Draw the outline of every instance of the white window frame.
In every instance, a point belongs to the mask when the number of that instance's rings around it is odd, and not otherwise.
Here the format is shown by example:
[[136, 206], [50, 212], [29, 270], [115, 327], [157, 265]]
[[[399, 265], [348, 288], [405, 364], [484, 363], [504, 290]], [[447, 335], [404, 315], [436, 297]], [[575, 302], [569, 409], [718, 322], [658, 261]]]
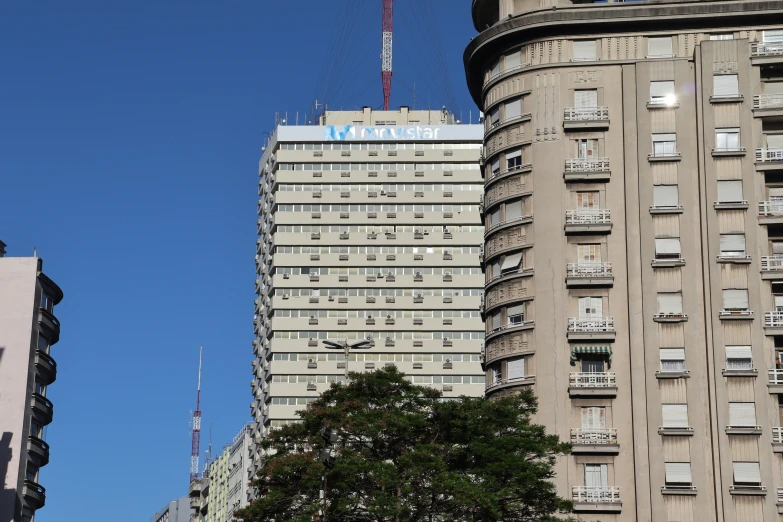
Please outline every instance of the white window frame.
[[720, 129], [716, 129], [715, 136], [715, 151], [736, 151], [741, 149], [740, 144], [740, 128], [722, 128]]
[[652, 134], [653, 156], [659, 157], [678, 156], [677, 150], [676, 133], [659, 133], [657, 134]]
[[662, 348], [659, 350], [660, 368], [661, 372], [681, 372], [686, 370], [685, 363], [685, 352], [684, 348]]
[[661, 36], [657, 37], [648, 37], [648, 52], [646, 56], [648, 58], [668, 58], [676, 56], [673, 51], [673, 41], [671, 36]]
[[597, 51], [598, 44], [597, 40], [573, 40], [573, 56], [572, 61], [594, 61], [598, 60], [598, 49]]

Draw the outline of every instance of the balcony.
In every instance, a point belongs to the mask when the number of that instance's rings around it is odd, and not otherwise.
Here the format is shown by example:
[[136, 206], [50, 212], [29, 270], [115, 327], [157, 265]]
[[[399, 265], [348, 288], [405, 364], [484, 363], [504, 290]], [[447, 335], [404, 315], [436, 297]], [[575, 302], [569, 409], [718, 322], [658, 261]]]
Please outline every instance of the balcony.
[[504, 333], [525, 330], [529, 330], [534, 328], [534, 321], [522, 321], [518, 322], [510, 322], [505, 325], [502, 325], [491, 330], [487, 331], [485, 341]]
[[688, 319], [688, 315], [681, 312], [661, 312], [653, 315], [653, 321], [661, 323], [667, 323], [686, 322]]
[[31, 405], [33, 410], [38, 414], [43, 421], [44, 424], [48, 424], [52, 422], [53, 414], [53, 405], [45, 396], [33, 392]]
[[772, 427], [772, 448], [774, 453], [783, 453], [783, 427]]
[[528, 386], [536, 383], [534, 374], [522, 377], [509, 379], [498, 379], [493, 382], [487, 382], [485, 386], [485, 393], [487, 394], [496, 392], [503, 389], [516, 387], [517, 386]]
[[530, 223], [533, 219], [532, 215], [525, 215], [505, 220], [490, 226], [486, 228], [485, 233], [485, 238], [499, 230], [501, 230], [507, 227], [516, 225], [521, 224]]
[[578, 108], [570, 107], [564, 109], [564, 130], [571, 130], [596, 129], [609, 129], [609, 120], [608, 107], [596, 107]]
[[35, 510], [42, 508], [45, 504], [45, 488], [34, 482], [29, 480], [24, 480], [23, 495], [26, 505], [32, 509]]
[[751, 60], [754, 65], [776, 64], [783, 63], [783, 43], [751, 42]]
[[611, 213], [609, 209], [581, 209], [577, 210], [566, 210], [565, 231], [566, 234], [578, 234], [583, 233], [602, 234], [611, 232], [612, 226], [611, 217]]
[[769, 311], [765, 312], [764, 323], [765, 334], [770, 336], [779, 335], [783, 335], [783, 311]]
[[759, 117], [768, 117], [772, 116], [776, 117], [783, 116], [783, 94], [762, 94], [760, 95], [755, 95], [753, 99], [753, 108], [754, 116]]
[[768, 390], [770, 394], [783, 394], [783, 369], [768, 369]]
[[616, 513], [621, 512], [622, 506], [619, 494], [619, 487], [613, 486], [572, 486], [572, 499], [575, 512], [593, 512]]
[[39, 379], [45, 385], [51, 384], [56, 380], [57, 366], [53, 358], [41, 350], [36, 350], [35, 359], [35, 364]]
[[616, 372], [571, 372], [569, 376], [569, 395], [572, 398], [585, 397], [616, 397], [617, 393], [616, 376]]
[[486, 182], [487, 182], [504, 177], [509, 174], [513, 174], [529, 172], [532, 170], [532, 164], [522, 164], [518, 166], [503, 170], [491, 173], [486, 176]]
[[27, 451], [28, 459], [34, 463], [37, 467], [42, 467], [48, 464], [50, 455], [49, 445], [45, 441], [33, 436], [29, 436], [27, 443]]
[[783, 168], [783, 148], [757, 148], [756, 153], [755, 162], [756, 170], [774, 170]]
[[777, 488], [777, 510], [778, 514], [783, 514], [783, 488]]
[[596, 429], [572, 428], [571, 433], [572, 454], [619, 454], [619, 444], [617, 438], [617, 430], [613, 428]]
[[614, 340], [616, 336], [613, 317], [603, 317], [599, 318], [568, 318], [567, 337], [569, 341], [590, 340]]
[[52, 345], [59, 341], [60, 331], [60, 324], [56, 317], [51, 313], [40, 307], [38, 319], [39, 324], [47, 334], [47, 335]]
[[564, 180], [567, 182], [608, 182], [610, 178], [609, 158], [597, 158], [595, 159], [589, 158], [587, 159], [566, 159], [565, 164]]
[[779, 224], [783, 224], [783, 200], [773, 200], [769, 201], [759, 201], [759, 224], [766, 225]]
[[612, 264], [608, 262], [602, 262], [598, 263], [568, 263], [566, 268], [566, 287], [599, 286], [612, 286], [614, 280], [612, 268]]
[[761, 256], [761, 276], [762, 280], [783, 280], [783, 255], [775, 255], [771, 256]]

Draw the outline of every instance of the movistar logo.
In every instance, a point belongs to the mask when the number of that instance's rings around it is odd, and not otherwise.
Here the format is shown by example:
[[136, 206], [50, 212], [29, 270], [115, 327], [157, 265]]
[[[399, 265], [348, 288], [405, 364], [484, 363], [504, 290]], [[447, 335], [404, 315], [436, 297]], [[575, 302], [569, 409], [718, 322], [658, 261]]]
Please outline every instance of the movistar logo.
[[401, 140], [429, 140], [438, 139], [438, 134], [441, 128], [433, 127], [423, 127], [419, 126], [411, 127], [359, 127], [352, 125], [344, 126], [325, 126], [324, 137], [325, 141], [380, 140], [388, 140], [392, 141]]

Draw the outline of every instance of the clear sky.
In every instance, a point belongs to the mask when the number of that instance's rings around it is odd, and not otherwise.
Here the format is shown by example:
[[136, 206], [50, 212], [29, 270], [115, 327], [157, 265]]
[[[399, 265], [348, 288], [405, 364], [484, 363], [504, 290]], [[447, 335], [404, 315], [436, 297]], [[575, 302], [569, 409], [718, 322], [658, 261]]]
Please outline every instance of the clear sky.
[[[288, 113], [290, 123], [310, 112], [319, 79], [331, 108], [380, 105], [380, 0], [231, 0], [63, 0], [9, 1], [0, 2], [0, 237], [8, 246], [8, 255], [29, 257], [37, 247], [45, 272], [63, 288], [66, 297], [55, 313], [62, 322], [62, 336], [52, 353], [58, 363], [58, 378], [48, 391], [56, 412], [47, 434], [52, 453], [50, 464], [42, 470], [40, 481], [47, 490], [47, 504], [36, 517], [36, 522], [145, 522], [170, 499], [187, 494], [190, 446], [189, 415], [195, 404], [199, 344], [204, 346], [202, 451], [206, 449], [210, 432], [217, 452], [249, 418], [256, 210], [257, 166], [266, 132], [273, 130], [275, 112]], [[393, 106], [413, 105], [412, 86], [416, 84], [416, 108], [441, 107], [449, 97], [465, 121], [478, 113], [466, 91], [461, 56], [472, 35], [469, 0], [430, 0], [439, 27], [454, 92], [453, 98], [433, 77], [439, 75], [432, 42], [421, 36], [429, 21], [410, 0], [397, 0]], [[355, 16], [353, 39], [343, 37], [342, 54], [328, 47], [341, 8]], [[331, 54], [343, 68], [330, 63], [322, 77], [323, 62]]]

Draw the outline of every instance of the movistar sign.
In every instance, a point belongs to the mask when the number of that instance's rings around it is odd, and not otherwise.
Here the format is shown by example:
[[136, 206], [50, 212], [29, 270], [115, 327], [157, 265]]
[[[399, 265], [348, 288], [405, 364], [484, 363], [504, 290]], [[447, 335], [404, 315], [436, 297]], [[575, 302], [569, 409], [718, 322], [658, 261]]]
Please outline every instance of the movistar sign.
[[324, 141], [374, 141], [387, 140], [391, 141], [402, 140], [433, 140], [438, 139], [439, 127], [424, 127], [420, 126], [408, 127], [362, 127], [351, 125], [343, 126], [324, 126]]

